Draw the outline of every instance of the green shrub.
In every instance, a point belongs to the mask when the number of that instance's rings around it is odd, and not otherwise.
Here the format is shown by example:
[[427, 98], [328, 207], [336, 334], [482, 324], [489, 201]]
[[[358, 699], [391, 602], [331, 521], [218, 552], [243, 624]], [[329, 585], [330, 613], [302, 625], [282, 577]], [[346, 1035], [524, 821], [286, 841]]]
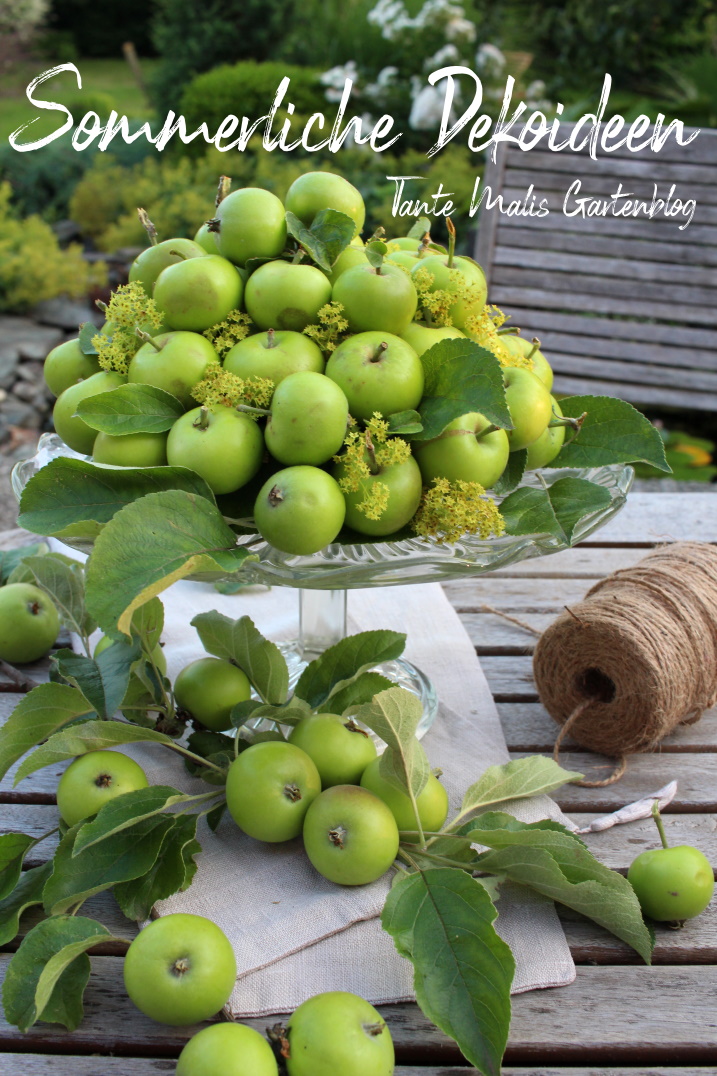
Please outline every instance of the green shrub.
[[61, 249], [49, 225], [35, 215], [22, 220], [14, 216], [10, 207], [11, 188], [7, 182], [0, 185], [0, 311], [23, 312], [38, 302], [64, 294], [77, 298], [86, 294], [90, 288], [106, 283], [106, 270], [102, 262], [91, 267], [83, 258], [81, 248], [76, 245]]

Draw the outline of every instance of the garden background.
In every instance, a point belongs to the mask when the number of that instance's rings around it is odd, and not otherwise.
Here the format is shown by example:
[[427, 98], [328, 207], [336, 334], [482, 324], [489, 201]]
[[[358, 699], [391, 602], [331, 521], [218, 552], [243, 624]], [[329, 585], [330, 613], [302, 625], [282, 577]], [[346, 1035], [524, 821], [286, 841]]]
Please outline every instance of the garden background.
[[[103, 321], [94, 299], [107, 299], [110, 287], [124, 281], [130, 261], [147, 242], [135, 208], [144, 205], [162, 237], [191, 236], [212, 213], [218, 176], [226, 172], [234, 184], [264, 186], [281, 197], [298, 174], [318, 167], [338, 171], [360, 189], [367, 206], [366, 235], [381, 223], [391, 232], [392, 175], [426, 175], [432, 191], [441, 181], [466, 210], [483, 160], [455, 141], [430, 160], [425, 156], [439, 126], [443, 96], [426, 83], [428, 73], [457, 62], [478, 71], [485, 87], [484, 110], [498, 114], [507, 74], [518, 79], [515, 96], [550, 115], [556, 101], [564, 102], [567, 120], [595, 108], [605, 72], [612, 74], [611, 109], [630, 117], [661, 112], [695, 126], [717, 127], [717, 3], [713, 0], [626, 0], [596, 4], [592, 0], [274, 0], [81, 0], [0, 0], [0, 528], [13, 526], [16, 512], [7, 481], [13, 462], [33, 453], [41, 430], [51, 428], [52, 399], [42, 383], [41, 361], [52, 346], [75, 334], [80, 320]], [[169, 109], [186, 117], [189, 131], [204, 121], [212, 133], [227, 113], [257, 117], [266, 113], [281, 79], [287, 75], [298, 120], [320, 110], [330, 120], [347, 76], [355, 81], [351, 105], [368, 118], [391, 113], [403, 135], [392, 153], [347, 144], [337, 155], [262, 150], [260, 133], [242, 154], [173, 141], [161, 154], [142, 137], [129, 146], [116, 140], [108, 152], [74, 150], [67, 136], [39, 150], [20, 154], [8, 142], [10, 134], [37, 114], [24, 97], [27, 84], [45, 69], [70, 61], [79, 67], [84, 85], [79, 91], [73, 72], [64, 72], [42, 87], [49, 99], [64, 102], [77, 122], [91, 109], [104, 121], [112, 109], [131, 118], [131, 129], [164, 117]], [[676, 479], [715, 483], [711, 416], [668, 412], [650, 414], [663, 430]], [[455, 217], [461, 251], [470, 252], [477, 220]], [[33, 139], [55, 130], [63, 115], [47, 112], [32, 128]]]

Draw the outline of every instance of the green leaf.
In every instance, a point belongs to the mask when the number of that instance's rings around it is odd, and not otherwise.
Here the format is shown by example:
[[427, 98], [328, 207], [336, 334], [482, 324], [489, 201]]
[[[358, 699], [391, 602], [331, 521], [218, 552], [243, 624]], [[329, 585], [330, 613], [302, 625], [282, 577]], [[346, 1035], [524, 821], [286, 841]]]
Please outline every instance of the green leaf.
[[380, 774], [395, 787], [406, 793], [411, 790], [416, 798], [425, 786], [430, 775], [430, 767], [424, 751], [416, 737], [416, 731], [423, 714], [423, 705], [419, 698], [411, 692], [395, 686], [376, 695], [371, 702], [360, 707], [353, 716], [356, 722], [364, 724], [378, 735], [387, 744], [387, 750], [381, 758]]
[[331, 697], [331, 704], [332, 710], [339, 714], [343, 715], [372, 700], [376, 694], [395, 686], [395, 683], [388, 678], [377, 672], [368, 671], [361, 674], [342, 688], [335, 691]]
[[382, 266], [388, 253], [388, 247], [386, 243], [380, 240], [376, 240], [366, 244], [364, 248], [365, 255], [370, 265], [378, 271]]
[[610, 931], [635, 949], [649, 965], [651, 960], [652, 944], [636, 895], [626, 878], [601, 864], [578, 838], [556, 823], [548, 827], [538, 823], [520, 823], [509, 816], [497, 813], [480, 816], [472, 826], [469, 835], [473, 842], [493, 849], [479, 857], [479, 869], [494, 874], [501, 874], [579, 912]]
[[57, 915], [77, 907], [88, 898], [117, 884], [141, 877], [153, 868], [166, 834], [173, 825], [172, 817], [160, 814], [140, 820], [98, 844], [88, 848], [74, 856], [72, 851], [77, 829], [70, 830], [60, 842], [53, 861], [53, 872], [46, 884], [44, 892], [44, 905], [47, 915]]
[[23, 492], [20, 504], [19, 525], [38, 534], [60, 537], [83, 534], [94, 538], [114, 515], [125, 506], [148, 494], [167, 489], [182, 490], [215, 504], [213, 494], [203, 479], [193, 471], [179, 467], [125, 468], [120, 469], [103, 467], [78, 459], [58, 458], [51, 461], [29, 480]]
[[572, 541], [575, 528], [582, 519], [606, 507], [611, 501], [610, 491], [588, 480], [571, 477], [565, 477], [552, 482], [547, 491], [554, 513], [567, 540]]
[[363, 673], [376, 665], [399, 657], [404, 651], [406, 639], [405, 634], [384, 630], [357, 633], [347, 637], [327, 649], [304, 669], [296, 686], [295, 695], [304, 700], [314, 709], [321, 707]]
[[520, 487], [506, 497], [500, 504], [500, 511], [505, 523], [506, 534], [514, 535], [548, 534], [562, 539], [563, 532], [551, 504], [547, 490], [527, 487]]
[[35, 838], [21, 833], [7, 833], [0, 836], [0, 901], [12, 893], [21, 875], [23, 862], [26, 854], [37, 842]]
[[168, 431], [184, 412], [184, 407], [177, 398], [168, 392], [150, 385], [133, 383], [119, 386], [116, 390], [101, 393], [81, 401], [77, 408], [77, 414], [89, 427], [113, 436], [122, 436], [137, 433], [160, 433]]
[[416, 239], [420, 241], [427, 232], [430, 232], [431, 224], [429, 217], [419, 217], [407, 234], [407, 237]]
[[67, 728], [54, 734], [40, 747], [24, 760], [18, 770], [15, 780], [15, 785], [25, 777], [39, 769], [93, 750], [106, 749], [133, 742], [155, 742], [172, 745], [174, 741], [168, 736], [150, 729], [146, 729], [115, 721], [96, 720], [83, 722], [75, 727]]
[[264, 701], [273, 705], [281, 705], [287, 700], [289, 677], [286, 661], [278, 647], [267, 639], [258, 631], [250, 617], [246, 616], [234, 620], [216, 611], [212, 611], [194, 616], [191, 624], [197, 631], [205, 650], [238, 666], [248, 677], [252, 685]]
[[130, 634], [139, 638], [145, 652], [150, 653], [159, 644], [164, 626], [164, 607], [159, 597], [154, 597], [135, 610], [132, 618]]
[[496, 932], [493, 923], [497, 912], [486, 889], [464, 872], [448, 868], [436, 868], [402, 877], [389, 892], [382, 916], [382, 926], [393, 938], [398, 952], [412, 961], [414, 968], [414, 985], [419, 1006], [428, 1018], [455, 1041], [468, 1061], [486, 1076], [499, 1076], [509, 1030], [511, 1010], [510, 991], [515, 965], [511, 950]]
[[25, 1032], [39, 1020], [62, 1024], [69, 1030], [76, 1030], [83, 1017], [82, 997], [90, 975], [90, 963], [85, 951], [112, 937], [102, 924], [84, 917], [60, 916], [39, 923], [30, 931], [9, 963], [3, 989], [3, 1003], [7, 1020]]
[[79, 346], [83, 354], [88, 355], [97, 355], [98, 353], [92, 342], [93, 338], [97, 335], [99, 330], [92, 322], [85, 322], [80, 325], [78, 338]]
[[175, 818], [171, 829], [167, 831], [154, 864], [150, 870], [140, 878], [115, 885], [113, 892], [123, 913], [130, 919], [141, 921], [147, 918], [156, 902], [167, 898], [175, 893], [188, 887], [196, 870], [195, 855], [202, 850], [196, 838], [197, 814], [189, 814]]
[[9, 895], [0, 901], [0, 945], [4, 946], [10, 943], [18, 934], [20, 927], [20, 918], [23, 912], [29, 907], [42, 904], [44, 886], [52, 870], [52, 863], [49, 861], [23, 872], [16, 886]]
[[11, 575], [22, 566], [27, 558], [44, 556], [49, 553], [49, 546], [43, 542], [24, 546], [18, 549], [4, 550], [0, 551], [0, 585], [9, 581]]
[[104, 805], [93, 820], [83, 824], [77, 833], [72, 852], [73, 856], [127, 828], [135, 823], [163, 812], [174, 805], [193, 802], [203, 798], [181, 792], [170, 786], [153, 785], [122, 794]]
[[510, 800], [526, 798], [553, 791], [566, 783], [582, 779], [583, 774], [565, 770], [552, 759], [544, 756], [530, 756], [499, 765], [490, 766], [482, 775], [465, 793], [461, 809], [461, 815], [492, 805]]
[[31, 572], [37, 586], [49, 595], [56, 607], [63, 623], [67, 628], [81, 636], [91, 634], [95, 626], [88, 616], [85, 608], [84, 591], [84, 568], [79, 562], [71, 562], [61, 554], [50, 553], [43, 556], [36, 556], [26, 559], [25, 565]]
[[236, 545], [236, 537], [213, 502], [177, 489], [148, 495], [122, 508], [106, 526], [97, 539], [86, 569], [87, 607], [105, 632], [128, 634], [133, 613], [140, 606], [179, 579], [196, 572], [237, 572], [250, 553]]
[[527, 462], [527, 450], [523, 449], [509, 453], [508, 462], [504, 471], [501, 476], [492, 488], [493, 492], [498, 496], [503, 497], [512, 492], [519, 484], [524, 474]]
[[94, 713], [90, 704], [76, 688], [60, 684], [46, 683], [39, 685], [23, 698], [4, 725], [0, 729], [0, 778], [4, 777], [10, 767], [27, 751], [60, 729]]
[[348, 215], [334, 209], [328, 208], [319, 211], [311, 224], [310, 231], [322, 245], [326, 259], [330, 266], [333, 266], [339, 256], [350, 244], [356, 231], [356, 222]]
[[451, 421], [470, 412], [481, 412], [491, 423], [504, 428], [513, 428], [506, 402], [502, 368], [494, 355], [470, 340], [447, 339], [435, 344], [421, 356], [425, 374], [424, 396], [419, 408], [423, 430], [412, 439], [423, 442], [437, 437]]
[[100, 718], [107, 719], [113, 717], [124, 699], [128, 686], [131, 668], [141, 655], [141, 650], [138, 642], [119, 641], [101, 652], [96, 659], [88, 658], [63, 648], [54, 654], [52, 660], [60, 676], [79, 690], [90, 703]]
[[388, 431], [389, 435], [413, 435], [421, 432], [423, 428], [420, 414], [414, 410], [405, 410], [407, 411], [395, 412], [387, 417]]
[[626, 401], [600, 396], [575, 396], [560, 401], [563, 416], [576, 418], [588, 412], [576, 440], [563, 447], [556, 459], [551, 464], [551, 468], [572, 467], [592, 467], [618, 463], [643, 462], [669, 473], [670, 468], [666, 460], [664, 444], [658, 430], [649, 420]]

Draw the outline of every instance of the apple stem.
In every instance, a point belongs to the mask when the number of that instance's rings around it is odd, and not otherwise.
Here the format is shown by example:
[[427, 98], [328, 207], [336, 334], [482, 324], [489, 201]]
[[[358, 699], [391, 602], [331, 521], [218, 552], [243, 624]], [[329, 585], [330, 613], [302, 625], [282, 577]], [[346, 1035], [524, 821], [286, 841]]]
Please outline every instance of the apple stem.
[[534, 354], [540, 349], [541, 344], [540, 340], [535, 336], [532, 340], [533, 348], [527, 353], [526, 358], [531, 359]]
[[381, 361], [384, 357], [385, 353], [388, 349], [389, 344], [385, 341], [383, 341], [378, 345], [374, 354], [370, 360], [373, 364]]
[[165, 745], [171, 750], [173, 750], [198, 763], [216, 771], [222, 774], [226, 772], [223, 768], [200, 756], [174, 742], [174, 743]]
[[95, 303], [96, 307], [104, 314], [106, 315], [108, 310], [108, 305], [101, 300], [96, 298]]
[[275, 331], [272, 327], [267, 332], [267, 342], [265, 346], [267, 348], [275, 348], [277, 345], [275, 338]]
[[137, 327], [135, 330], [135, 335], [144, 343], [150, 344], [157, 352], [161, 351], [164, 345], [159, 343], [147, 332]]
[[157, 245], [158, 240], [156, 228], [144, 208], [138, 207], [137, 212], [140, 222], [146, 231], [151, 245], [153, 246]]
[[476, 440], [479, 440], [491, 433], [493, 433], [502, 428], [494, 424], [490, 424], [483, 430], [479, 433], [475, 433]]
[[245, 413], [254, 414], [264, 417], [268, 416], [271, 414], [270, 410], [261, 408], [246, 404], [236, 405], [235, 410]]
[[424, 256], [431, 245], [431, 239], [430, 232], [426, 231], [422, 237], [417, 251], [419, 259]]
[[497, 335], [512, 335], [519, 336], [521, 333], [521, 329], [516, 326], [509, 326], [497, 330]]
[[456, 239], [456, 230], [451, 218], [446, 218], [446, 226], [449, 234], [448, 251], [448, 260], [447, 264], [449, 269], [453, 268]]
[[658, 829], [660, 836], [663, 849], [667, 849], [670, 848], [666, 835], [663, 822], [661, 816], [659, 806], [659, 799], [654, 799], [652, 809], [652, 814]]
[[579, 433], [587, 415], [587, 411], [577, 418], [566, 416], [558, 416], [553, 410], [553, 417], [548, 424], [548, 428], [556, 428], [562, 426], [572, 428], [575, 432], [575, 437]]
[[210, 233], [219, 233], [221, 224], [220, 219], [215, 217], [208, 220], [204, 222], [206, 224], [207, 228]]
[[301, 263], [306, 253], [303, 248], [299, 247], [299, 248], [293, 256], [291, 264], [297, 264]]
[[201, 407], [200, 412], [193, 424], [194, 428], [205, 430], [209, 427], [209, 411], [207, 407]]
[[372, 475], [376, 475], [380, 473], [380, 468], [377, 462], [375, 448], [368, 431], [365, 432], [365, 446], [369, 461], [368, 463], [369, 469]]
[[188, 254], [181, 252], [177, 250], [171, 250], [169, 255], [175, 256], [179, 258], [183, 261], [184, 260], [190, 260], [190, 256]]
[[230, 192], [232, 182], [231, 178], [225, 175], [220, 175], [215, 202], [215, 207], [217, 208]]

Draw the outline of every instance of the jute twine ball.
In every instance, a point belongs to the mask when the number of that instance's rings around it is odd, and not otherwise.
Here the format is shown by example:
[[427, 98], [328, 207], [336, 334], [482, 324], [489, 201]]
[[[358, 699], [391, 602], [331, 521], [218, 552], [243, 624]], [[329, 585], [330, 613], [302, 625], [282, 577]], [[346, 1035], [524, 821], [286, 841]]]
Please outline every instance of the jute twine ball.
[[704, 543], [685, 542], [658, 548], [633, 567], [616, 572], [594, 586], [582, 601], [570, 607], [541, 636], [534, 652], [534, 676], [542, 703], [561, 728], [554, 753], [557, 758], [561, 740], [567, 733], [584, 748], [621, 760], [616, 772], [604, 782], [584, 782], [595, 786], [611, 783], [624, 773], [626, 754], [653, 750], [677, 725], [693, 723], [717, 701], [717, 547]]

